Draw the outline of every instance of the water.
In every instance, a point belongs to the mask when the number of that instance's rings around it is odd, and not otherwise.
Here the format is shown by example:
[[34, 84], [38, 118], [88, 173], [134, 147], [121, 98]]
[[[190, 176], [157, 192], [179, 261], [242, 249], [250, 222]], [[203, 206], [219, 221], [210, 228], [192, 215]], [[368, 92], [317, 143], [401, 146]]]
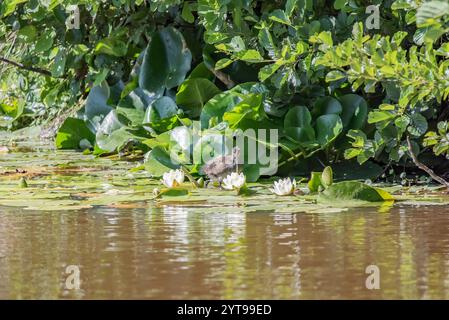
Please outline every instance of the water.
[[[0, 299], [301, 299], [394, 299], [447, 299], [449, 295], [449, 205], [413, 204], [397, 203], [393, 206], [352, 208], [334, 212], [312, 205], [285, 198], [279, 199], [266, 195], [254, 200], [216, 194], [190, 203], [151, 200], [152, 188], [159, 183], [137, 173], [128, 173], [135, 163], [118, 163], [103, 159], [95, 159], [72, 152], [58, 152], [45, 148], [31, 152], [18, 150], [0, 156]], [[365, 271], [368, 265], [377, 265], [380, 271], [380, 290], [367, 290], [365, 283], [368, 276]], [[77, 266], [80, 271], [80, 290], [70, 290], [67, 286], [66, 266]], [[28, 179], [29, 188], [19, 188], [16, 183], [22, 175]], [[13, 173], [15, 167], [28, 169], [26, 174]]]
[[[2, 207], [0, 214], [0, 299], [54, 298], [121, 299], [139, 298], [178, 299], [248, 299], [387, 298], [425, 299], [449, 297], [449, 221], [446, 208], [395, 208], [386, 214], [379, 214], [374, 209], [353, 210], [338, 214], [258, 214], [226, 213], [204, 214], [199, 210], [186, 208], [134, 209], [92, 209], [73, 212], [23, 212]], [[81, 291], [65, 290], [65, 268], [68, 264], [80, 266]], [[368, 290], [365, 286], [365, 267], [372, 264], [378, 265], [381, 273], [381, 290]]]

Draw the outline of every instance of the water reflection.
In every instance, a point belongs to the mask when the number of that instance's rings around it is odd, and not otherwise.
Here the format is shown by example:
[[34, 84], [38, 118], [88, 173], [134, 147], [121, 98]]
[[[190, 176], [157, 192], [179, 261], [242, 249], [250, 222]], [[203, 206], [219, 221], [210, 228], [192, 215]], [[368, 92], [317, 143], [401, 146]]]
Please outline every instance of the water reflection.
[[[189, 298], [265, 298], [284, 299], [349, 298], [449, 298], [449, 220], [446, 207], [395, 207], [388, 213], [379, 213], [378, 208], [364, 208], [337, 214], [299, 214], [239, 213], [237, 207], [235, 213], [204, 213], [198, 208], [164, 206], [159, 208], [139, 209], [98, 208], [73, 212], [33, 212], [0, 207], [0, 298]], [[381, 271], [381, 289], [372, 291], [365, 289], [365, 267], [372, 264], [378, 265]], [[73, 291], [65, 289], [66, 265], [78, 265], [81, 271], [81, 291]]]

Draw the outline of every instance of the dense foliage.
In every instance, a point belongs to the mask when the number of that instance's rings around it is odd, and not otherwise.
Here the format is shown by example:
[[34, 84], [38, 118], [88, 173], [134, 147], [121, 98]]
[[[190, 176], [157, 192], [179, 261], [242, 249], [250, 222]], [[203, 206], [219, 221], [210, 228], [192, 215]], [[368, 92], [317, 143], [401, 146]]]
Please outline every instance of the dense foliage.
[[[410, 151], [420, 155], [423, 162], [444, 170], [444, 156], [449, 155], [449, 133], [447, 99], [449, 92], [449, 44], [447, 37], [449, 22], [449, 2], [441, 0], [428, 1], [414, 0], [297, 0], [275, 1], [240, 0], [156, 1], [132, 0], [5, 0], [0, 5], [0, 126], [14, 128], [34, 124], [45, 124], [47, 120], [70, 115], [57, 132], [56, 143], [59, 148], [91, 150], [97, 155], [141, 151], [146, 154], [146, 169], [155, 175], [189, 161], [197, 146], [186, 140], [187, 128], [201, 124], [201, 139], [196, 143], [203, 146], [217, 141], [217, 135], [224, 134], [224, 129], [279, 129], [281, 134], [278, 146], [281, 156], [280, 173], [295, 175], [307, 173], [317, 167], [329, 164], [350, 176], [359, 173], [362, 177], [375, 178], [381, 174], [384, 166], [410, 165]], [[80, 29], [70, 29], [65, 24], [70, 19], [68, 5], [77, 5], [80, 13]], [[365, 9], [376, 4], [380, 15], [379, 29], [367, 29], [367, 20], [374, 14]], [[244, 168], [251, 181], [259, 178], [259, 163]], [[179, 163], [172, 164], [168, 151], [177, 146]], [[353, 171], [355, 158], [363, 166]], [[198, 172], [198, 166], [186, 165], [194, 173]]]

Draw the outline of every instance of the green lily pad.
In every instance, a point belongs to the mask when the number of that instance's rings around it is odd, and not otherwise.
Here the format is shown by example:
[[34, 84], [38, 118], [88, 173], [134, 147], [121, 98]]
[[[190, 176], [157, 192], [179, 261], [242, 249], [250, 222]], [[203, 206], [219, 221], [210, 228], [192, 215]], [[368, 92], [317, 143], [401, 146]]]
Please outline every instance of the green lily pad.
[[336, 183], [332, 185], [323, 192], [323, 197], [328, 200], [359, 200], [371, 202], [393, 201], [394, 199], [392, 195], [386, 191], [379, 188], [375, 188], [360, 182], [354, 181], [346, 181], [344, 182]]

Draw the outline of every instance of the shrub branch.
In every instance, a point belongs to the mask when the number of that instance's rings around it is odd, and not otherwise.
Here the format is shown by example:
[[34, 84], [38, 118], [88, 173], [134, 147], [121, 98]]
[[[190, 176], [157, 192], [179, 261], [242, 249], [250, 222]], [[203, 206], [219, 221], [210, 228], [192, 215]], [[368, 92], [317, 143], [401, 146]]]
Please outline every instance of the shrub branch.
[[0, 56], [0, 62], [3, 62], [9, 64], [18, 68], [33, 72], [41, 74], [47, 76], [52, 76], [51, 72], [47, 70], [35, 67], [29, 66], [27, 66], [21, 63], [16, 62]]
[[444, 179], [436, 174], [434, 171], [418, 160], [417, 156], [414, 154], [410, 138], [408, 135], [407, 138], [408, 150], [412, 159], [412, 160], [416, 166], [420, 169], [424, 171], [434, 180], [445, 186], [449, 189], [449, 182]]

